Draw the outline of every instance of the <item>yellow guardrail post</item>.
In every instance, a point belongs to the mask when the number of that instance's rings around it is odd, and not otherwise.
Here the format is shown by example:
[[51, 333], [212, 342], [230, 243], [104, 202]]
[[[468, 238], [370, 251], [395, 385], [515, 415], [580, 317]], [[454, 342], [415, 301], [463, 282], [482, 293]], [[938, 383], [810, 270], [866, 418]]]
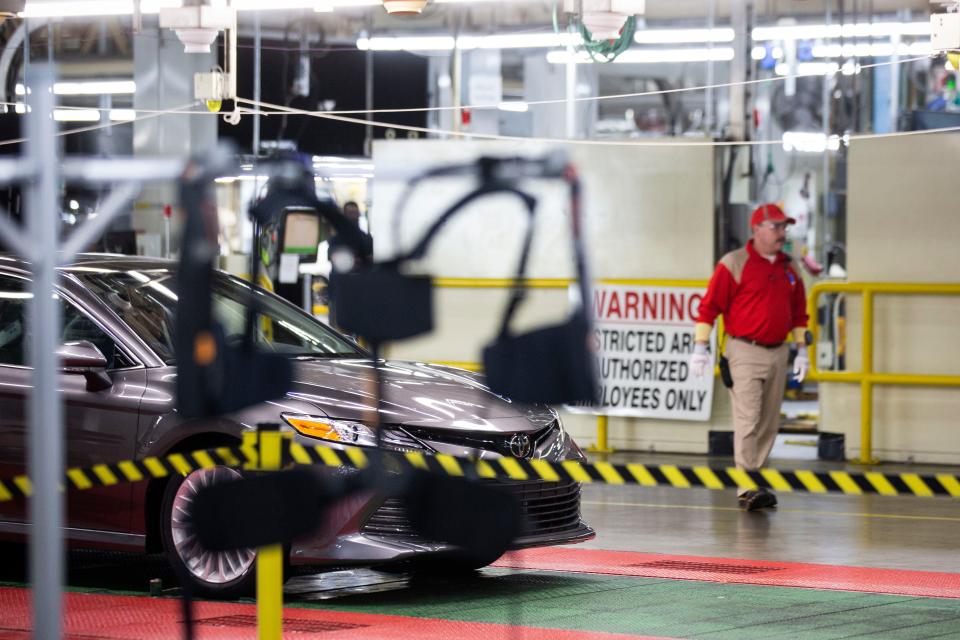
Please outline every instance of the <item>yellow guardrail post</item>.
[[[256, 570], [256, 589], [258, 632], [258, 640], [282, 640], [283, 574], [283, 545], [277, 544], [262, 547], [258, 550]], [[260, 424], [257, 432], [248, 432], [243, 435], [246, 442], [254, 441], [258, 449], [259, 464], [257, 469], [261, 471], [279, 471], [283, 465], [283, 453], [285, 441], [291, 437], [291, 433], [280, 433], [278, 424]]]
[[872, 376], [874, 372], [873, 365], [873, 326], [874, 294], [872, 289], [864, 288], [862, 295], [863, 316], [862, 339], [862, 369], [863, 377], [861, 381], [861, 435], [860, 464], [872, 464], [878, 462], [872, 456], [872, 431], [873, 387]]
[[894, 385], [960, 388], [960, 375], [877, 373], [874, 366], [874, 297], [880, 294], [909, 295], [960, 296], [960, 284], [918, 283], [872, 283], [822, 282], [814, 285], [811, 289], [808, 305], [814, 344], [819, 343], [821, 333], [817, 315], [817, 303], [820, 295], [826, 293], [849, 293], [862, 295], [863, 309], [862, 348], [862, 371], [823, 371], [819, 369], [815, 352], [811, 354], [811, 369], [809, 379], [821, 382], [859, 383], [861, 390], [861, 452], [857, 463], [874, 464], [879, 461], [873, 457], [873, 431], [872, 424], [874, 387], [878, 385]]
[[597, 444], [589, 446], [587, 451], [594, 453], [612, 453], [615, 451], [609, 446], [608, 429], [608, 416], [600, 414], [597, 418]]

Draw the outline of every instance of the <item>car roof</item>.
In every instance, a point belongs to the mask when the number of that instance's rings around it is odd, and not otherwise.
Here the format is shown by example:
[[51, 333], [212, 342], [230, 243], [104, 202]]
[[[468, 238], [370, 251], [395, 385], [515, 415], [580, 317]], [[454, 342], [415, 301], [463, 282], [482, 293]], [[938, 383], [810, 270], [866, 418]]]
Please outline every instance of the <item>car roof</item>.
[[[60, 269], [68, 271], [73, 267], [92, 267], [115, 270], [152, 269], [174, 268], [178, 265], [176, 261], [159, 258], [107, 253], [80, 253], [69, 265], [62, 265]], [[0, 266], [7, 266], [22, 271], [30, 272], [30, 263], [12, 254], [0, 252]]]

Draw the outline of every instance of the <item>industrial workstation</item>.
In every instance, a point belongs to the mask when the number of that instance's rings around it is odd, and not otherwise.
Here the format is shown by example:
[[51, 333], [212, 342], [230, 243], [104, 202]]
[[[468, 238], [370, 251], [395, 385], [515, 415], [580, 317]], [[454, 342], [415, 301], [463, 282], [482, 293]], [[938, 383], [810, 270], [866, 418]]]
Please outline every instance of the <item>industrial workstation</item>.
[[960, 0], [0, 0], [0, 639], [522, 639], [526, 640], [960, 638], [960, 340], [960, 219], [955, 191], [960, 160]]

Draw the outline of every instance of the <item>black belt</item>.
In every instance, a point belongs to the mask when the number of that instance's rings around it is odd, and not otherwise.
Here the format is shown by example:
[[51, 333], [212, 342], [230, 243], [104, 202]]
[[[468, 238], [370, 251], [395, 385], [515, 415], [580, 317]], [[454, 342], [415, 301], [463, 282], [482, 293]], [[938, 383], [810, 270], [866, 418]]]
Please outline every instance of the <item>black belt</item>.
[[748, 338], [730, 335], [731, 338], [757, 346], [768, 349], [777, 349], [785, 343], [783, 341], [774, 344], [770, 344], [761, 342]]

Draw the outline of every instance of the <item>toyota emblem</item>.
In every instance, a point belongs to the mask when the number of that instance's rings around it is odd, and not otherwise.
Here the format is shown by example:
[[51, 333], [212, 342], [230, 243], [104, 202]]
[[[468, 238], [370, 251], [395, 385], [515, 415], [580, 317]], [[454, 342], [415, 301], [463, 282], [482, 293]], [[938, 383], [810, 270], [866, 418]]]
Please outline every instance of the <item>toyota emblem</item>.
[[533, 448], [533, 444], [531, 439], [528, 435], [521, 433], [513, 435], [509, 442], [509, 448], [512, 455], [516, 458], [520, 459], [527, 458], [531, 455]]

